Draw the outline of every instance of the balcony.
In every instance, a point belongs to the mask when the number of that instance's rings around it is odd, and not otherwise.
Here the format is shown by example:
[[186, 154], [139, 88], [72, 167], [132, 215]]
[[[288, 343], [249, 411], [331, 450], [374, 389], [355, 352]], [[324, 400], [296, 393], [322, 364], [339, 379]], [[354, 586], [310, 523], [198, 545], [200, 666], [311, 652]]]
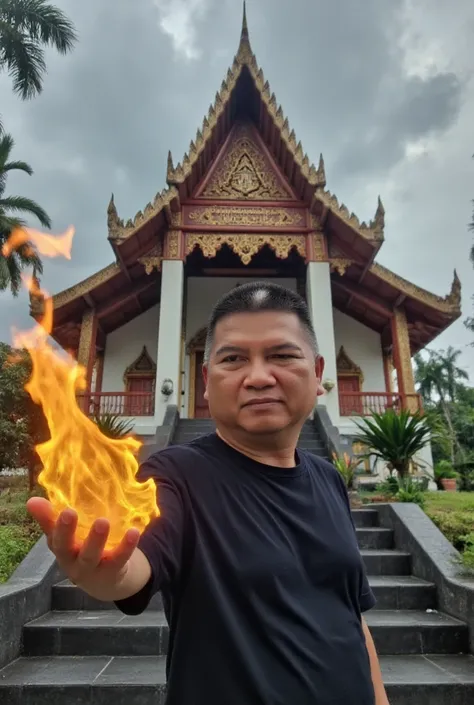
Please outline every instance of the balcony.
[[382, 414], [391, 409], [398, 412], [402, 409], [406, 409], [412, 412], [423, 412], [421, 396], [419, 394], [407, 395], [401, 395], [397, 393], [357, 392], [339, 392], [340, 415], [346, 417], [352, 416], [365, 417], [370, 416], [374, 413]]
[[155, 396], [154, 392], [102, 392], [100, 393], [83, 393], [78, 395], [78, 404], [88, 416], [92, 416], [108, 414], [124, 417], [154, 417]]

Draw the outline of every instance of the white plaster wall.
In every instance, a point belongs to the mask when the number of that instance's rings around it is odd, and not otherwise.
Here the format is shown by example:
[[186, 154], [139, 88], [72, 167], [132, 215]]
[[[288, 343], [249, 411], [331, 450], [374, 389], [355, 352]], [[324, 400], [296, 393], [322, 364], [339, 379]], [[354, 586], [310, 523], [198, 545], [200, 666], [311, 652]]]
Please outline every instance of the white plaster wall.
[[334, 308], [333, 312], [336, 348], [337, 355], [342, 345], [352, 361], [360, 367], [364, 375], [364, 380], [362, 391], [369, 392], [386, 392], [382, 349], [380, 335], [362, 324], [339, 311]]
[[186, 339], [188, 343], [199, 330], [206, 326], [213, 307], [219, 299], [239, 284], [255, 281], [271, 281], [292, 290], [297, 291], [297, 279], [268, 278], [270, 279], [243, 277], [190, 277], [187, 281]]
[[140, 354], [145, 344], [151, 358], [156, 362], [157, 358], [158, 329], [159, 319], [159, 306], [157, 305], [107, 336], [105, 353], [102, 392], [123, 392], [125, 388], [123, 377], [126, 368], [133, 363]]

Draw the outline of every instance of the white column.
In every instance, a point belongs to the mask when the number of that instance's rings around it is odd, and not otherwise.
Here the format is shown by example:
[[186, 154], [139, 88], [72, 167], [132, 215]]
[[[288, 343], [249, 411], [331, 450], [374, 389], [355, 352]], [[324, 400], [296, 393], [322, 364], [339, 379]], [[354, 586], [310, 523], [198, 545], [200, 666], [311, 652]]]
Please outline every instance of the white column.
[[329, 415], [334, 425], [339, 426], [340, 420], [339, 397], [338, 398], [336, 352], [330, 271], [330, 265], [326, 262], [309, 262], [307, 269], [307, 282], [306, 287], [307, 301], [319, 346], [320, 354], [324, 357], [325, 365], [323, 380], [330, 380], [337, 383], [333, 390], [318, 399], [318, 403], [326, 406]]
[[[184, 275], [183, 262], [179, 260], [165, 260], [162, 264], [160, 310], [157, 362], [155, 409], [155, 420], [158, 425], [162, 425], [168, 405], [180, 406], [180, 400], [178, 399], [179, 389], [183, 295]], [[162, 394], [163, 381], [171, 380], [173, 387], [173, 393], [168, 397]]]

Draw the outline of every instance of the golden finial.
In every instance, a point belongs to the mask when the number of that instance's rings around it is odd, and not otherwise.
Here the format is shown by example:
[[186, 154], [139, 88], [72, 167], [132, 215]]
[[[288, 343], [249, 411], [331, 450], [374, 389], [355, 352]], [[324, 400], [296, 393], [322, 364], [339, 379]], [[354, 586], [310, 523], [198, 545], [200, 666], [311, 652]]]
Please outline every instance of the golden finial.
[[241, 60], [248, 60], [252, 55], [247, 18], [246, 6], [246, 2], [244, 0], [243, 7], [243, 17], [241, 33], [239, 46], [237, 54], [237, 58]]
[[317, 172], [319, 185], [324, 186], [322, 187], [326, 186], [326, 179], [325, 166], [323, 154], [321, 152], [320, 157], [319, 164]]
[[168, 176], [172, 174], [174, 171], [174, 166], [173, 159], [171, 151], [169, 151], [168, 154], [167, 168], [168, 172]]
[[451, 291], [447, 298], [448, 302], [455, 308], [460, 308], [461, 304], [462, 285], [460, 280], [456, 268], [454, 271], [454, 276], [451, 288]]
[[378, 233], [383, 233], [385, 225], [385, 211], [380, 195], [378, 198], [378, 204], [377, 209], [374, 220], [372, 221], [371, 226], [374, 231]]

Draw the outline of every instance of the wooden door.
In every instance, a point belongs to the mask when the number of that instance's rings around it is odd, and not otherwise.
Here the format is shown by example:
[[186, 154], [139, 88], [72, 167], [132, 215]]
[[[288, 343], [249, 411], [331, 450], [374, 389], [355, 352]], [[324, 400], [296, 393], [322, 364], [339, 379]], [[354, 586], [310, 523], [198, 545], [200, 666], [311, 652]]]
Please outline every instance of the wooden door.
[[[130, 416], [147, 416], [152, 414], [153, 402], [153, 388], [154, 380], [150, 377], [136, 377], [129, 379], [127, 387], [128, 396], [126, 398], [126, 408], [125, 415]], [[144, 392], [150, 394], [150, 396], [143, 396]], [[133, 394], [134, 392], [138, 394], [135, 397]]]
[[351, 376], [346, 376], [338, 377], [338, 386], [340, 401], [340, 412], [342, 416], [358, 415], [359, 416], [363, 415], [363, 407], [362, 398], [360, 395], [360, 380], [357, 375]]
[[195, 354], [196, 358], [195, 369], [196, 370], [195, 377], [195, 401], [194, 418], [210, 418], [208, 403], [204, 398], [205, 389], [205, 385], [202, 372], [202, 367], [204, 359], [204, 351], [197, 351]]

